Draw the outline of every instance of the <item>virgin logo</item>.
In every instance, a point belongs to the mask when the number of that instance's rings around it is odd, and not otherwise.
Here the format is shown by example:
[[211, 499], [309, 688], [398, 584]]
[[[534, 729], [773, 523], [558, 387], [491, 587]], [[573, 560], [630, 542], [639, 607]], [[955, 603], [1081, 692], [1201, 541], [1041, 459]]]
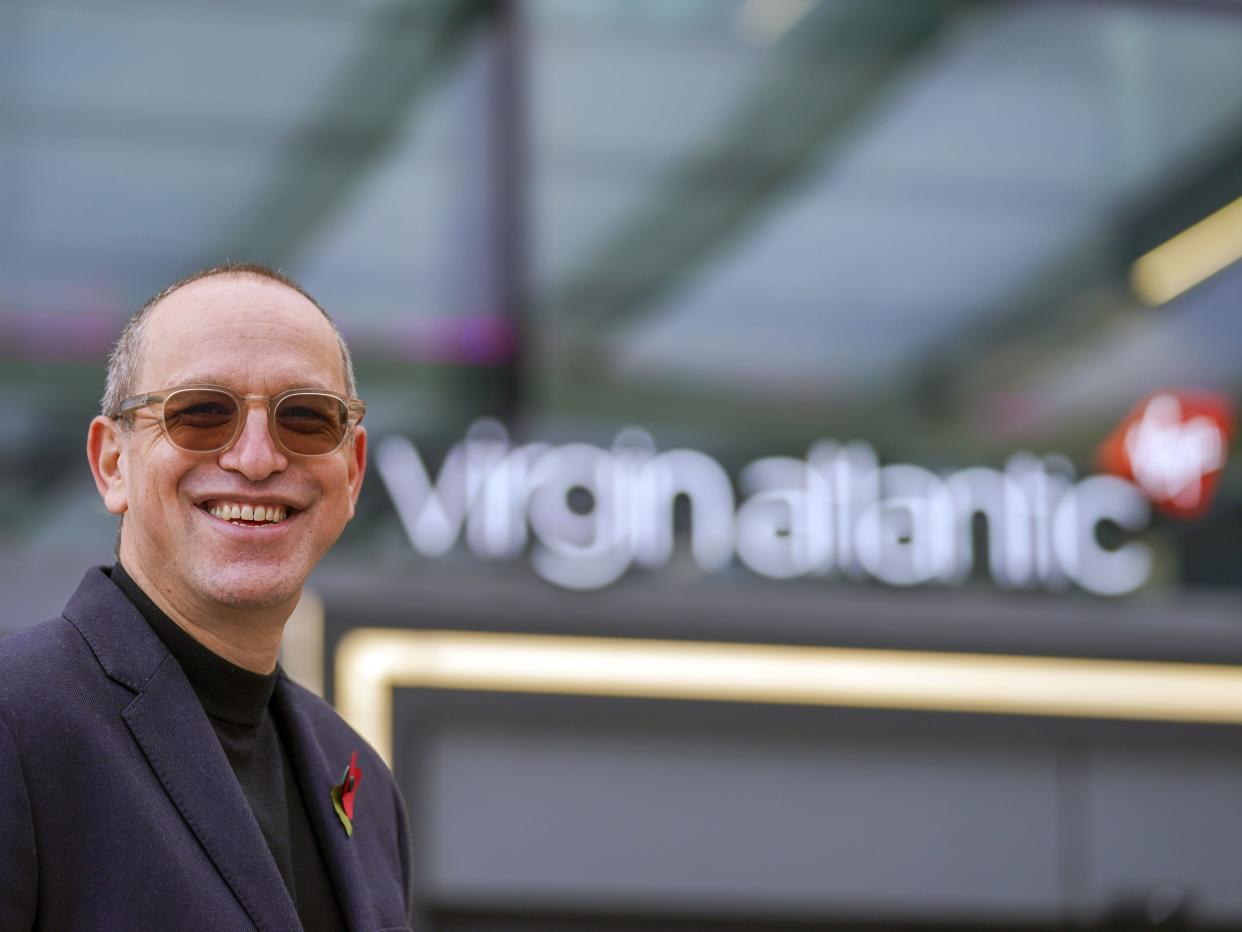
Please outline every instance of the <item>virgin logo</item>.
[[[670, 564], [679, 549], [705, 573], [726, 571], [735, 559], [754, 573], [774, 579], [837, 577], [899, 586], [963, 584], [984, 573], [1002, 588], [1063, 590], [1072, 584], [1099, 595], [1122, 595], [1140, 588], [1149, 578], [1153, 559], [1149, 546], [1130, 538], [1146, 529], [1152, 504], [1134, 482], [1112, 475], [1079, 476], [1065, 457], [1017, 452], [1001, 468], [975, 467], [937, 472], [910, 463], [881, 463], [877, 451], [862, 441], [818, 440], [801, 456], [766, 456], [747, 464], [734, 481], [717, 460], [692, 449], [658, 450], [653, 437], [636, 427], [620, 431], [609, 448], [586, 444], [513, 443], [500, 423], [482, 419], [450, 449], [437, 471], [410, 439], [392, 434], [378, 445], [377, 467], [414, 549], [426, 557], [444, 557], [461, 541], [480, 558], [508, 560], [526, 553], [536, 573], [553, 584], [583, 591], [616, 583], [632, 566], [654, 569]], [[1096, 532], [1105, 523], [1125, 534], [1106, 541]], [[683, 501], [689, 516], [688, 529], [676, 517]]]
[[1105, 470], [1133, 480], [1157, 507], [1174, 516], [1185, 518], [1199, 517], [1209, 509], [1219, 476], [1226, 463], [1228, 447], [1233, 434], [1234, 420], [1227, 398], [1207, 393], [1161, 392], [1146, 399], [1128, 416], [1101, 448], [1100, 461]]

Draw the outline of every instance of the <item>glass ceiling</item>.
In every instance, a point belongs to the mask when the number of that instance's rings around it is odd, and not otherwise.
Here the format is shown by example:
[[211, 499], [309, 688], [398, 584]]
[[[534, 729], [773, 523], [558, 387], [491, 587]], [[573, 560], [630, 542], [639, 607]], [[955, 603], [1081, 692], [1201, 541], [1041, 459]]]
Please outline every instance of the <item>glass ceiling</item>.
[[[333, 4], [272, 1], [224, 13], [214, 4], [9, 0], [0, 10], [0, 379], [38, 399], [0, 428], [0, 471], [8, 490], [0, 546], [99, 558], [113, 536], [81, 461], [81, 438], [101, 388], [103, 356], [123, 320], [148, 294], [190, 270], [228, 258], [274, 263], [299, 278], [338, 316], [355, 349], [373, 432], [412, 432], [443, 448], [483, 413], [505, 417], [519, 437], [607, 442], [625, 424], [648, 427], [662, 446], [695, 445], [733, 465], [767, 452], [799, 455], [818, 437], [868, 439], [886, 457], [938, 467], [1001, 463], [1014, 449], [1058, 450], [1091, 469], [1097, 445], [1144, 394], [1170, 386], [1206, 388], [1242, 399], [1242, 273], [1236, 265], [1163, 306], [1145, 306], [1128, 284], [1134, 259], [1242, 193], [1242, 16], [1224, 5], [982, 3], [963, 0], [554, 0]], [[401, 538], [381, 484], [372, 482], [342, 552], [367, 555]], [[1242, 497], [1237, 465], [1223, 479], [1232, 522]]]
[[[877, 429], [913, 452], [934, 433], [966, 447], [1055, 440], [1073, 422], [1087, 420], [1104, 430], [1149, 390], [1186, 383], [1237, 392], [1242, 335], [1229, 300], [1231, 273], [1165, 307], [1145, 308], [1129, 291], [1126, 274], [1137, 243], [1161, 235], [1183, 187], [1236, 158], [1242, 118], [1242, 19], [1228, 11], [1135, 4], [820, 3], [728, 5], [732, 19], [700, 4], [697, 25], [672, 27], [651, 5], [598, 7], [594, 18], [550, 0], [534, 3], [535, 178], [540, 310], [550, 362], [544, 383], [548, 408], [576, 413], [637, 403], [646, 418], [710, 416], [726, 399], [753, 405], [758, 429], [771, 429], [773, 412], [791, 416], [783, 431]], [[745, 12], [777, 7], [798, 13], [759, 40], [743, 28]], [[1242, 192], [1234, 178], [1206, 197], [1217, 208]]]

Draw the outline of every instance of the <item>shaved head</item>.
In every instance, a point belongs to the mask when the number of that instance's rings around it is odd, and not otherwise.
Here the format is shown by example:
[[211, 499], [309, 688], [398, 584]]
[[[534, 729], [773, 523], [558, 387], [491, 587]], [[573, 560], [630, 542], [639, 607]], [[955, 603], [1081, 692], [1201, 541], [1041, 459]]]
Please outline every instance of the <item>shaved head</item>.
[[277, 270], [255, 263], [225, 263], [200, 270], [172, 284], [149, 299], [132, 315], [119, 336], [108, 362], [105, 391], [101, 401], [101, 415], [113, 418], [119, 417], [121, 401], [139, 392], [137, 381], [143, 355], [145, 334], [152, 311], [171, 295], [192, 284], [213, 277], [246, 277], [273, 282], [297, 292], [313, 304], [331, 325], [339, 345], [343, 376], [347, 394], [356, 398], [356, 382], [351, 355], [342, 334], [326, 310], [297, 282]]

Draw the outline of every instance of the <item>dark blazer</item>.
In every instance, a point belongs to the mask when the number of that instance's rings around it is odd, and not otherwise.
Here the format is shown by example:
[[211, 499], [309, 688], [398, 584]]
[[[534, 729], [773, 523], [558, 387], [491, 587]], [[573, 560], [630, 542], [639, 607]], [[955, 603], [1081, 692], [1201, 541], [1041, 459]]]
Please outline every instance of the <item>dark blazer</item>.
[[[88, 573], [61, 617], [0, 640], [0, 930], [300, 930], [293, 903], [240, 786], [187, 678], [149, 625], [99, 567]], [[390, 773], [379, 757], [325, 702], [281, 675], [271, 703], [344, 916], [352, 930], [406, 929], [410, 907], [409, 844], [403, 806]], [[362, 774], [356, 796], [352, 838], [347, 836], [329, 797], [355, 749]]]

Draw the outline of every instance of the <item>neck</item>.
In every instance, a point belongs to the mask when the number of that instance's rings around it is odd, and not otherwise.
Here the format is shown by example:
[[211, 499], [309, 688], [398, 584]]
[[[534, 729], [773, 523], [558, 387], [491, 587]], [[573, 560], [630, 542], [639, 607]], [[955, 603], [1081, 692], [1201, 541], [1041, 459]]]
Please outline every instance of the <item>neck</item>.
[[123, 546], [119, 557], [126, 572], [158, 607], [183, 630], [206, 648], [237, 666], [258, 674], [270, 674], [275, 668], [284, 627], [296, 604], [299, 592], [287, 603], [258, 607], [221, 604], [199, 605], [192, 599], [179, 598], [156, 581]]

